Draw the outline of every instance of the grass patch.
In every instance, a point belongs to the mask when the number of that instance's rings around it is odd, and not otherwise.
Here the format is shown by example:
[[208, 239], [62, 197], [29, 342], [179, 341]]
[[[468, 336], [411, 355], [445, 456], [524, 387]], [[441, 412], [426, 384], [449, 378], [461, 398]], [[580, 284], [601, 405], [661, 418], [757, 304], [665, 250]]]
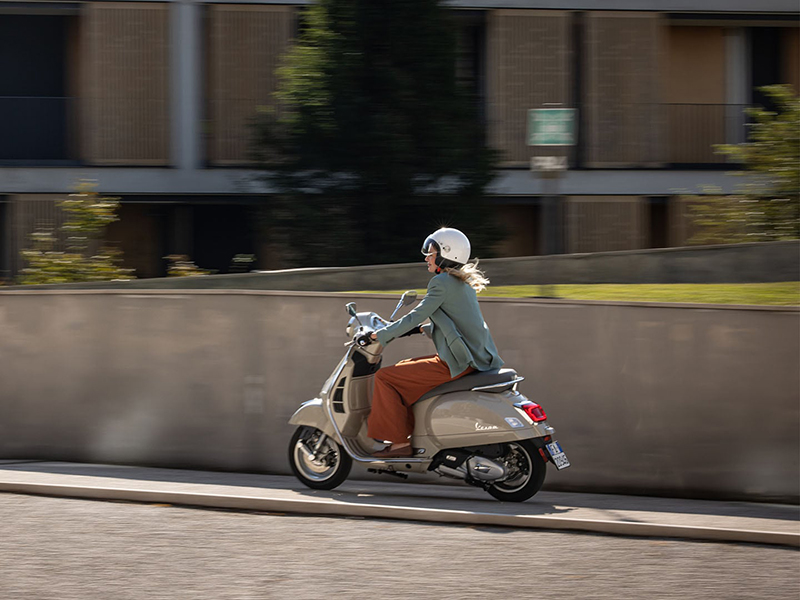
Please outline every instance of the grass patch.
[[[533, 297], [552, 297], [564, 299], [587, 300], [634, 301], [664, 303], [694, 303], [792, 306], [800, 305], [800, 282], [781, 282], [775, 283], [732, 284], [604, 284], [582, 285], [551, 285], [491, 286], [479, 296], [484, 297], [528, 298]], [[400, 295], [404, 290], [391, 291], [361, 291], [352, 293], [379, 293]], [[425, 293], [425, 289], [417, 290], [422, 297]]]

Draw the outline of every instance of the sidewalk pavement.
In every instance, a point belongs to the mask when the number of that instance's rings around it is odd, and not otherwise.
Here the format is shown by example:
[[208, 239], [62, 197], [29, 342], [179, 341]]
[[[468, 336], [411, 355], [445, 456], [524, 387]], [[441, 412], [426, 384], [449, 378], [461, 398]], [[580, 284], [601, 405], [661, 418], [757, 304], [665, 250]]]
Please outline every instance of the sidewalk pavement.
[[283, 476], [41, 461], [0, 460], [0, 492], [31, 494], [77, 498], [133, 501], [280, 513], [397, 519], [453, 524], [575, 531], [622, 535], [754, 543], [800, 547], [800, 506], [580, 493], [541, 492], [525, 503], [505, 503], [495, 500], [482, 490], [464, 485], [444, 485], [352, 480], [331, 491], [317, 491], [306, 488], [293, 477]]

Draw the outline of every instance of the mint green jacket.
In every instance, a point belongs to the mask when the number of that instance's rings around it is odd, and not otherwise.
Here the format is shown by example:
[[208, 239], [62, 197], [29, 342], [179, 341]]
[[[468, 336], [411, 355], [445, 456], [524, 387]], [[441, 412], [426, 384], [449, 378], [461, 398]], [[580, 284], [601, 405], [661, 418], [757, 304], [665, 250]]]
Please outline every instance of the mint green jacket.
[[433, 324], [432, 338], [438, 354], [448, 366], [452, 377], [456, 377], [471, 366], [479, 371], [500, 368], [503, 364], [481, 312], [474, 289], [457, 278], [446, 273], [441, 273], [430, 279], [426, 295], [418, 306], [403, 317], [376, 333], [378, 341], [385, 346], [393, 339], [402, 335], [423, 323], [426, 319], [430, 319]]

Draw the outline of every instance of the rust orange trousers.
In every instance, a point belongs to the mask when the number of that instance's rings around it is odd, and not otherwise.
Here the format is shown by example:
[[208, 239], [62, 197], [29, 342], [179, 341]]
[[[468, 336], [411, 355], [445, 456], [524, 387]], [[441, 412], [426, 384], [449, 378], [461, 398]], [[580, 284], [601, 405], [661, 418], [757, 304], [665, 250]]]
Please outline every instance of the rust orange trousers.
[[368, 435], [374, 439], [403, 444], [412, 433], [414, 426], [414, 418], [411, 406], [425, 393], [444, 383], [461, 377], [473, 371], [472, 366], [453, 379], [447, 364], [437, 355], [402, 360], [394, 365], [380, 369], [375, 375], [371, 414], [368, 418]]

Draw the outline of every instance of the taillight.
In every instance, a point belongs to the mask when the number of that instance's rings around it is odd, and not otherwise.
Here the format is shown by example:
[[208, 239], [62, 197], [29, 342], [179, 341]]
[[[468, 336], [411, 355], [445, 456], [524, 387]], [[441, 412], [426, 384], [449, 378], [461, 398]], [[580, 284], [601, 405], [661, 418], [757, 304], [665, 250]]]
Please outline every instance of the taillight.
[[522, 405], [519, 407], [535, 422], [545, 421], [547, 417], [545, 412], [541, 406], [534, 402], [530, 402]]

